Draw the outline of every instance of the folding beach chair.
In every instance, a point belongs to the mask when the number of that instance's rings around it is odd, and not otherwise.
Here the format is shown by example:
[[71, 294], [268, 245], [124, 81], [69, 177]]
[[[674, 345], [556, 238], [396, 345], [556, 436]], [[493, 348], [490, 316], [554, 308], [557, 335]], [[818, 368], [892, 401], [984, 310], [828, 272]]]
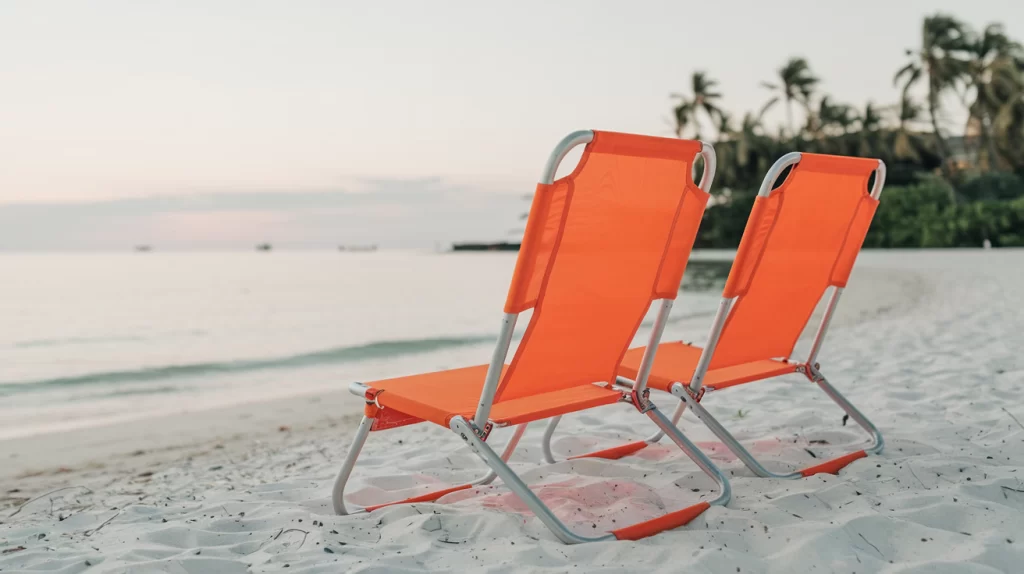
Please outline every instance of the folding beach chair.
[[[675, 425], [688, 406], [757, 476], [792, 479], [820, 473], [835, 473], [855, 460], [882, 451], [883, 439], [876, 427], [825, 379], [816, 360], [826, 332], [874, 214], [885, 179], [885, 164], [879, 160], [791, 152], [778, 160], [765, 177], [748, 220], [704, 349], [677, 341], [659, 345], [653, 366], [649, 371], [643, 360], [648, 354], [645, 348], [630, 349], [620, 367], [619, 385], [643, 377], [651, 388], [670, 392], [681, 400], [672, 419]], [[801, 373], [827, 393], [854, 420], [872, 436], [871, 446], [794, 472], [778, 473], [767, 470], [701, 405], [702, 398], [710, 392], [790, 373]], [[815, 308], [827, 291], [831, 292], [808, 355], [803, 362], [790, 357]], [[660, 432], [647, 439], [573, 457], [621, 458], [660, 440]], [[543, 437], [546, 461], [555, 462], [549, 441], [561, 417], [552, 418]], [[774, 190], [775, 182], [786, 168], [792, 168], [784, 182]], [[876, 177], [870, 194], [867, 187], [872, 172]]]
[[[604, 132], [580, 131], [567, 136], [552, 153], [536, 191], [505, 306], [500, 333], [490, 364], [353, 385], [349, 389], [366, 400], [365, 414], [333, 489], [333, 506], [339, 514], [351, 513], [344, 501], [344, 488], [369, 432], [427, 421], [452, 429], [492, 470], [477, 481], [394, 502], [357, 509], [368, 512], [391, 504], [434, 501], [449, 493], [489, 483], [498, 477], [565, 543], [641, 538], [688, 523], [711, 505], [725, 505], [731, 496], [727, 478], [649, 400], [643, 375], [625, 391], [614, 386], [617, 371], [630, 343], [654, 300], [662, 300], [644, 365], [652, 361], [699, 225], [715, 170], [715, 156], [712, 146], [698, 142]], [[506, 463], [529, 422], [618, 402], [628, 402], [648, 417], [720, 486], [719, 497], [593, 538], [579, 535], [567, 528]], [[505, 363], [518, 314], [532, 308], [533, 315], [511, 363]], [[500, 457], [486, 441], [492, 427], [519, 425]], [[567, 153], [579, 144], [587, 144], [576, 170], [555, 182], [556, 168]], [[705, 170], [699, 187], [693, 184], [692, 168], [698, 154], [704, 157]]]

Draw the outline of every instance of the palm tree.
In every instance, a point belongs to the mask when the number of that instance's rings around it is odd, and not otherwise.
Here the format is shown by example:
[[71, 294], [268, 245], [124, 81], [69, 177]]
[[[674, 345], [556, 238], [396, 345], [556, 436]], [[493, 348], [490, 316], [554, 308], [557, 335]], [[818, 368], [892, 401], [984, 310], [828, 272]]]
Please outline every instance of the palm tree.
[[811, 108], [808, 114], [805, 130], [807, 132], [821, 143], [825, 137], [825, 129], [831, 122], [833, 113], [831, 96], [826, 94], [819, 99], [816, 109]]
[[830, 126], [838, 129], [838, 133], [847, 134], [857, 120], [857, 116], [852, 107], [846, 104], [836, 103], [832, 103], [830, 97], [826, 95], [821, 98], [817, 112], [812, 114], [820, 137], [824, 138], [828, 134]]
[[859, 118], [860, 126], [861, 130], [870, 132], [873, 131], [877, 131], [882, 125], [882, 116], [872, 102], [868, 102], [865, 107], [864, 112]]
[[940, 98], [943, 93], [954, 87], [964, 79], [967, 72], [967, 62], [964, 56], [965, 51], [970, 47], [970, 39], [963, 24], [951, 16], [938, 14], [924, 19], [920, 49], [905, 52], [912, 59], [894, 76], [894, 85], [903, 80], [903, 94], [906, 99], [909, 89], [923, 78], [928, 82], [927, 104], [933, 132], [936, 139], [944, 173], [948, 176], [949, 146], [939, 127]]
[[745, 113], [740, 128], [733, 137], [736, 144], [738, 165], [742, 167], [748, 164], [751, 150], [755, 145], [755, 140], [761, 136], [763, 109], [762, 113], [755, 115], [749, 112]]
[[987, 165], [989, 169], [999, 169], [999, 157], [992, 131], [994, 121], [1001, 108], [1019, 92], [1020, 76], [1017, 70], [1017, 63], [1024, 60], [1024, 48], [1018, 43], [1009, 39], [1001, 25], [991, 23], [970, 45], [967, 73], [969, 80], [969, 87], [974, 93], [973, 103], [965, 101], [969, 111], [968, 130], [973, 127], [979, 133], [987, 155]]
[[893, 153], [896, 159], [912, 161], [917, 161], [921, 158], [918, 150], [920, 146], [919, 136], [911, 128], [910, 124], [919, 120], [922, 110], [921, 106], [915, 103], [908, 95], [904, 94], [898, 109], [898, 125], [893, 138]]
[[993, 139], [1003, 158], [1017, 171], [1024, 172], [1024, 60], [1016, 64], [1017, 69], [1016, 80], [1011, 92], [1007, 97], [994, 117], [993, 128]]
[[672, 98], [679, 100], [678, 105], [674, 108], [675, 128], [676, 135], [681, 138], [684, 131], [689, 124], [694, 127], [695, 139], [700, 139], [700, 121], [698, 113], [702, 112], [714, 123], [716, 118], [720, 118], [722, 112], [717, 103], [722, 95], [714, 90], [718, 83], [702, 71], [692, 73], [691, 81], [692, 97], [689, 98], [680, 94], [671, 94]]
[[883, 120], [882, 116], [872, 102], [868, 102], [862, 114], [857, 119], [859, 123], [859, 155], [864, 157], [871, 156], [887, 156], [888, 152], [883, 139], [880, 135]]
[[856, 111], [852, 106], [845, 104], [838, 104], [835, 108], [835, 117], [832, 123], [841, 131], [842, 135], [846, 135], [850, 134], [852, 128], [858, 123], [860, 119]]
[[732, 128], [732, 116], [725, 111], [719, 110], [717, 118], [718, 122], [716, 126], [717, 136], [717, 142], [725, 142], [730, 140], [734, 130]]
[[763, 115], [746, 112], [737, 129], [727, 114], [720, 115], [719, 136], [715, 144], [720, 168], [719, 176], [716, 180], [716, 195], [728, 196], [733, 192], [744, 193], [754, 191], [764, 172], [780, 153], [773, 139], [763, 134], [761, 123]]
[[814, 140], [815, 148], [822, 153], [845, 154], [850, 152], [849, 137], [847, 137], [859, 118], [851, 105], [834, 103], [830, 95], [824, 95], [818, 101], [817, 108], [809, 108], [806, 131]]
[[763, 121], [765, 111], [763, 107], [758, 113], [746, 112], [737, 130], [731, 134], [730, 138], [735, 148], [736, 164], [732, 171], [740, 173], [740, 177], [752, 186], [756, 186], [763, 174], [782, 152], [776, 140], [764, 134]]
[[763, 82], [762, 86], [777, 93], [762, 109], [767, 110], [781, 99], [785, 100], [786, 105], [788, 130], [791, 136], [795, 136], [793, 119], [792, 106], [794, 101], [803, 104], [806, 110], [809, 106], [809, 97], [819, 82], [818, 78], [811, 73], [808, 63], [804, 58], [794, 57], [778, 70], [778, 83]]

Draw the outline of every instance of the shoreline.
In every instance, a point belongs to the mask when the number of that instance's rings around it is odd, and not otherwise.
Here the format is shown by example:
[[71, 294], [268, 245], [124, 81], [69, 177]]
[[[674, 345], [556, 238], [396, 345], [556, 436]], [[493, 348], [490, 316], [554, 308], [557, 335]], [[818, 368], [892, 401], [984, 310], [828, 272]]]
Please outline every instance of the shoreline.
[[[243, 449], [254, 441], [278, 441], [283, 434], [299, 435], [336, 427], [341, 436], [355, 429], [362, 411], [362, 404], [349, 393], [345, 382], [336, 390], [318, 390], [290, 396], [241, 402], [230, 406], [215, 406], [203, 409], [186, 409], [145, 419], [135, 418], [64, 430], [50, 430], [30, 435], [0, 439], [0, 492], [28, 478], [51, 477], [68, 480], [80, 472], [91, 474], [107, 469], [131, 471], [136, 468], [171, 463], [183, 457], [209, 451], [210, 446], [231, 444]], [[922, 279], [913, 272], [866, 268], [858, 270], [834, 319], [835, 327], [862, 322], [910, 301], [908, 292], [921, 289]], [[701, 337], [709, 318], [701, 316], [685, 320], [679, 327], [694, 338]], [[706, 261], [719, 260], [727, 253], [711, 253], [699, 258]], [[685, 302], [685, 291], [679, 299]]]
[[331, 391], [292, 396], [288, 398], [254, 402], [163, 415], [149, 419], [138, 419], [0, 440], [0, 489], [25, 478], [118, 468], [118, 463], [132, 463], [128, 466], [149, 466], [166, 463], [207, 450], [212, 446], [272, 440], [283, 433], [301, 433], [350, 422], [355, 427], [363, 408], [347, 391]]

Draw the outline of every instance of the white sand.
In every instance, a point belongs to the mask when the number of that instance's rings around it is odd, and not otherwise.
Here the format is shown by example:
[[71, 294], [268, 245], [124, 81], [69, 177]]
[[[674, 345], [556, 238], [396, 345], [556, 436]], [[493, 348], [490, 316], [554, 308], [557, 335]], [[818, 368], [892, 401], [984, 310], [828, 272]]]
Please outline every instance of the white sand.
[[[580, 571], [827, 572], [1017, 572], [1024, 563], [1024, 296], [1024, 251], [865, 253], [861, 259], [821, 357], [824, 373], [880, 427], [888, 443], [883, 455], [859, 460], [836, 476], [825, 475], [794, 481], [756, 479], [689, 414], [681, 425], [732, 477], [734, 496], [727, 508], [713, 508], [688, 526], [641, 541], [564, 546], [501, 487], [449, 495], [442, 503], [395, 506], [366, 515], [339, 517], [330, 513], [330, 488], [359, 416], [359, 401], [345, 393], [305, 397], [0, 443], [0, 571], [118, 572], [123, 571], [212, 572], [277, 571], [302, 572], [451, 570], [456, 569]], [[583, 532], [618, 526], [711, 496], [709, 480], [667, 443], [619, 461], [588, 460], [551, 466], [540, 464], [539, 424], [529, 430], [511, 463], [559, 514]], [[841, 411], [799, 377], [737, 387], [711, 396], [706, 404], [773, 468], [792, 470], [858, 447], [864, 438], [856, 427], [841, 425]], [[350, 486], [350, 501], [374, 503], [411, 495], [425, 483], [454, 484], [480, 473], [481, 464], [444, 428], [420, 425], [372, 435]], [[650, 433], [651, 424], [622, 405], [565, 418], [554, 446], [561, 454], [591, 445], [607, 446]], [[702, 339], [709, 317], [673, 324], [669, 338]], [[675, 406], [667, 396], [655, 399], [667, 411]]]

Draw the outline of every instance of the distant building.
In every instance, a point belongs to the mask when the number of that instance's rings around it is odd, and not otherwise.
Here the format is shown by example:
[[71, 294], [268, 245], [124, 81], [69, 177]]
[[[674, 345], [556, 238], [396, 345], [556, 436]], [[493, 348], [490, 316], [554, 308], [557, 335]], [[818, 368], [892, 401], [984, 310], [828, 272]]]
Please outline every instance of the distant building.
[[980, 160], [979, 154], [980, 144], [980, 138], [976, 135], [968, 135], [964, 136], [954, 136], [946, 139], [950, 154], [949, 160], [951, 167], [958, 171], [970, 170], [978, 168]]

